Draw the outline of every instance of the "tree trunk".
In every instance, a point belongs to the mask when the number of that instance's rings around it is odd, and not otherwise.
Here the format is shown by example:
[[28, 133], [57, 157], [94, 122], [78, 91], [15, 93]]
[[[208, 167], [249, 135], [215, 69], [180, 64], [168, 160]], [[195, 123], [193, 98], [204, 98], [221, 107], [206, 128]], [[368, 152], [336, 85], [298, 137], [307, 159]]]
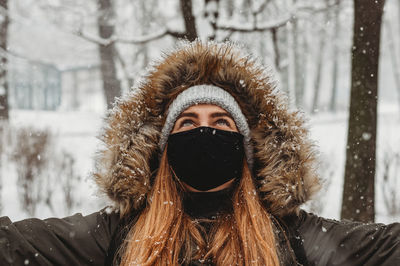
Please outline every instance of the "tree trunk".
[[276, 28], [272, 28], [271, 31], [271, 36], [273, 48], [274, 54], [274, 63], [276, 71], [279, 73], [281, 68], [280, 63], [280, 53], [278, 45], [278, 29]]
[[391, 26], [391, 21], [387, 20], [383, 24], [386, 25], [387, 39], [388, 40], [390, 57], [392, 65], [392, 69], [394, 76], [395, 86], [397, 90], [397, 95], [399, 107], [400, 109], [400, 70], [399, 68], [400, 66], [398, 62], [398, 57], [397, 57], [395, 44], [394, 33]]
[[[306, 39], [305, 35], [307, 31], [305, 28], [307, 22], [302, 20], [302, 24], [298, 19], [294, 19], [292, 23], [293, 27], [293, 38], [294, 60], [294, 68], [295, 76], [294, 74], [295, 92], [295, 104], [297, 108], [304, 108], [305, 83], [305, 79], [307, 72], [307, 63], [308, 51], [306, 43]], [[297, 0], [292, 3], [296, 4]]]
[[[314, 82], [314, 89], [311, 113], [315, 114], [314, 113], [318, 112], [319, 97], [321, 89], [321, 77], [323, 72], [324, 60], [324, 56], [326, 41], [328, 34], [327, 35], [327, 30], [324, 26], [319, 30], [319, 34], [318, 34], [320, 39], [319, 43], [319, 47], [317, 57], [317, 67], [316, 71], [317, 71]], [[329, 15], [327, 11], [324, 15], [322, 25], [325, 25], [326, 25], [329, 20]], [[329, 4], [327, 0], [327, 4]]]
[[290, 71], [290, 64], [293, 63], [293, 55], [291, 59], [290, 51], [291, 43], [290, 36], [291, 32], [291, 27], [285, 27], [279, 28], [275, 27], [270, 29], [274, 55], [274, 63], [278, 77], [280, 81], [282, 89], [288, 96], [290, 104], [294, 102], [293, 96], [293, 92], [290, 87], [290, 77], [291, 74], [293, 77], [293, 71]]
[[352, 54], [352, 70], [350, 107], [347, 146], [344, 185], [341, 216], [342, 219], [358, 220], [364, 222], [374, 222], [374, 190], [376, 147], [377, 107], [378, 83], [378, 74], [380, 43], [381, 24], [384, 4], [384, 0], [354, 0], [354, 26]]
[[339, 43], [338, 42], [339, 38], [340, 26], [339, 14], [340, 8], [340, 1], [336, 0], [337, 5], [334, 9], [334, 26], [333, 41], [332, 39], [333, 45], [333, 71], [332, 76], [333, 80], [331, 90], [331, 96], [329, 109], [332, 113], [336, 111], [337, 99], [338, 81], [339, 77], [338, 70], [339, 65], [338, 60], [339, 55], [338, 50]]
[[321, 88], [321, 78], [322, 74], [323, 62], [325, 46], [325, 37], [326, 39], [325, 29], [324, 29], [322, 34], [320, 35], [321, 37], [317, 58], [317, 67], [316, 71], [317, 71], [314, 83], [314, 89], [312, 105], [311, 112], [313, 114], [318, 112], [318, 108], [319, 96]]
[[185, 27], [186, 31], [185, 38], [190, 41], [194, 41], [198, 36], [195, 22], [195, 18], [193, 14], [192, 7], [192, 0], [180, 0], [180, 5], [182, 14], [184, 19]]
[[0, 120], [8, 120], [9, 116], [8, 93], [8, 79], [7, 81], [8, 64], [7, 55], [5, 51], [7, 51], [7, 40], [8, 30], [9, 18], [7, 13], [8, 7], [8, 0], [0, 0], [0, 8], [6, 12], [1, 12], [0, 15], [2, 17], [0, 21], [0, 47], [3, 52], [0, 61]]
[[304, 92], [305, 78], [304, 80], [306, 69], [306, 61], [307, 55], [303, 45], [302, 45], [300, 41], [299, 27], [299, 23], [296, 19], [293, 22], [293, 38], [294, 60], [294, 69], [295, 73], [294, 77], [295, 87], [295, 104], [297, 108], [304, 108]]
[[[6, 129], [6, 125], [8, 121], [9, 117], [8, 92], [7, 70], [8, 66], [7, 57], [6, 53], [2, 53], [0, 64], [0, 170], [1, 170], [2, 166], [2, 153], [5, 149], [4, 145], [6, 144], [4, 135], [7, 134]], [[3, 51], [7, 51], [7, 42], [9, 18], [6, 12], [1, 12], [0, 15], [2, 18], [0, 21], [0, 47]], [[8, 0], [0, 0], [0, 7], [4, 11], [8, 10]], [[0, 200], [1, 198], [2, 194], [2, 180], [1, 171], [0, 172]], [[2, 211], [2, 204], [1, 200], [0, 201], [0, 214]]]
[[286, 25], [287, 43], [287, 80], [288, 96], [290, 101], [289, 103], [292, 107], [292, 105], [296, 106], [297, 99], [296, 98], [296, 76], [295, 67], [296, 69], [295, 62], [295, 57], [294, 48], [295, 50], [294, 41], [294, 31], [293, 26], [290, 22]]
[[[116, 43], [112, 42], [107, 45], [103, 45], [99, 44], [99, 49], [101, 65], [101, 72], [103, 83], [103, 88], [105, 95], [107, 103], [107, 108], [110, 109], [111, 108], [115, 98], [121, 95], [121, 91], [120, 82], [117, 77], [115, 53], [115, 44]], [[98, 28], [100, 37], [104, 39], [108, 39], [112, 37], [114, 33], [114, 22], [115, 16], [114, 11], [111, 0], [98, 0], [98, 9], [99, 13], [98, 18]]]
[[[217, 23], [219, 15], [219, 0], [205, 0], [205, 7], [204, 18], [208, 20], [212, 29], [212, 31], [210, 35], [208, 36], [208, 40], [215, 40], [217, 36]], [[211, 5], [211, 9], [210, 7]]]

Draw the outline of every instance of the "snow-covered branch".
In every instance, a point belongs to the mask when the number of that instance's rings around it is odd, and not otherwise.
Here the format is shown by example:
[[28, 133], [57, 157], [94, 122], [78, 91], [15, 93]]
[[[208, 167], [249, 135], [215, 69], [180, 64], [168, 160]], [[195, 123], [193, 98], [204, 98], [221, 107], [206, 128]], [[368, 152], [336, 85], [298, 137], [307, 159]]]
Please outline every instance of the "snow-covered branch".
[[0, 58], [4, 57], [11, 56], [23, 59], [28, 61], [32, 63], [35, 63], [43, 65], [51, 66], [56, 68], [57, 67], [53, 64], [49, 62], [36, 59], [21, 54], [13, 51], [10, 49], [8, 49], [6, 50], [1, 47], [0, 48]]
[[218, 23], [218, 25], [216, 25], [216, 29], [221, 30], [229, 31], [242, 32], [252, 32], [263, 31], [267, 31], [285, 26], [286, 24], [294, 19], [294, 15], [293, 17], [292, 14], [290, 14], [286, 16], [281, 18], [274, 21], [269, 21], [261, 24], [255, 25], [253, 23], [245, 25], [241, 24], [229, 23], [224, 24], [223, 22]]
[[[332, 4], [327, 5], [319, 7], [309, 6], [304, 6], [296, 5], [285, 15], [275, 20], [262, 23], [255, 23], [256, 19], [252, 22], [247, 24], [239, 23], [232, 21], [219, 22], [213, 26], [215, 29], [220, 30], [235, 32], [240, 32], [244, 33], [255, 32], [268, 31], [276, 29], [283, 27], [288, 23], [301, 17], [308, 17], [311, 13], [313, 14], [321, 12], [325, 12], [330, 10], [338, 5], [339, 1], [337, 1]], [[252, 13], [254, 17], [264, 10], [269, 1], [265, 1], [257, 10]], [[300, 16], [300, 13], [308, 13], [305, 15]]]
[[185, 38], [185, 33], [176, 32], [168, 30], [167, 28], [163, 28], [150, 34], [145, 35], [131, 38], [127, 39], [114, 36], [108, 39], [101, 38], [97, 36], [93, 36], [88, 34], [81, 31], [73, 32], [69, 32], [76, 35], [83, 39], [96, 44], [105, 46], [109, 45], [113, 43], [138, 44], [144, 44], [161, 38], [168, 35], [177, 38]]
[[253, 16], [257, 15], [261, 13], [265, 10], [265, 7], [269, 4], [271, 0], [265, 0], [258, 8], [252, 11]]
[[122, 43], [139, 44], [143, 44], [154, 40], [159, 39], [167, 35], [177, 38], [184, 38], [186, 34], [177, 32], [171, 31], [166, 28], [165, 28], [158, 31], [155, 31], [154, 33], [136, 37], [129, 39], [124, 39], [120, 38], [115, 40], [117, 42]]
[[319, 6], [315, 6], [303, 5], [304, 6], [298, 5], [297, 7], [297, 11], [302, 12], [309, 14], [315, 14], [317, 13], [330, 11], [333, 7], [334, 8], [338, 7], [341, 1], [340, 0], [336, 0], [335, 2], [328, 4]]

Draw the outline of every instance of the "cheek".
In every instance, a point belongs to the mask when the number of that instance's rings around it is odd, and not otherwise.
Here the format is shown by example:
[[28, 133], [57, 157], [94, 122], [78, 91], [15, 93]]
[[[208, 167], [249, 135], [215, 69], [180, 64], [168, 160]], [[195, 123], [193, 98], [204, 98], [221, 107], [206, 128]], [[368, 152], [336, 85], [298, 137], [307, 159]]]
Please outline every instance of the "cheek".
[[170, 132], [173, 133], [178, 132], [178, 126], [176, 123], [173, 127], [172, 131]]
[[229, 127], [231, 131], [238, 132], [238, 130], [235, 122], [233, 121], [231, 122], [230, 123], [230, 127]]
[[185, 126], [181, 127], [177, 126], [174, 126], [173, 131], [172, 129], [171, 133], [175, 133], [185, 131], [190, 130], [196, 127], [193, 125], [188, 125], [190, 126]]

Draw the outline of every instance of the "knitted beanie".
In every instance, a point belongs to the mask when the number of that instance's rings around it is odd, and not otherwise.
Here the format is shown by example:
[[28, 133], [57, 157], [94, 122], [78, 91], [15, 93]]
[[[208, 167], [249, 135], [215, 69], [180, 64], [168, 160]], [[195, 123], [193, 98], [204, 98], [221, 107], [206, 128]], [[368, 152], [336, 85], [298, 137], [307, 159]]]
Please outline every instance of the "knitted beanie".
[[211, 85], [197, 85], [189, 88], [180, 93], [171, 104], [167, 112], [167, 117], [163, 126], [159, 143], [159, 148], [163, 151], [167, 142], [168, 138], [179, 115], [185, 110], [191, 106], [198, 104], [213, 104], [217, 105], [230, 113], [237, 126], [238, 130], [244, 137], [243, 142], [246, 158], [250, 169], [252, 169], [253, 161], [253, 151], [250, 139], [250, 130], [247, 121], [235, 99], [226, 91], [221, 88]]

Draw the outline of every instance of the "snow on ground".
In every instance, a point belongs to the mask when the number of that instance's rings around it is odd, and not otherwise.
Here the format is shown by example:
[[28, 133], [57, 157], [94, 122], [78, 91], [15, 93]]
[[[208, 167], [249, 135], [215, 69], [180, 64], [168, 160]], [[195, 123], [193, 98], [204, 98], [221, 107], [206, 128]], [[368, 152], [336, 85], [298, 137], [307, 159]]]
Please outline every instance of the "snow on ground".
[[[96, 138], [102, 126], [102, 114], [93, 112], [67, 112], [33, 111], [13, 110], [11, 114], [11, 125], [18, 127], [31, 126], [38, 129], [50, 129], [56, 137], [56, 142], [58, 147], [66, 150], [76, 157], [76, 169], [83, 178], [75, 188], [75, 195], [79, 195], [79, 204], [68, 212], [61, 207], [55, 213], [43, 207], [38, 209], [36, 216], [42, 218], [53, 216], [61, 217], [77, 212], [88, 214], [98, 210], [107, 204], [105, 197], [100, 197], [90, 175], [94, 168], [93, 158], [99, 142]], [[343, 113], [334, 114], [322, 113], [311, 117], [309, 124], [311, 132], [311, 137], [319, 147], [322, 159], [320, 175], [325, 179], [326, 188], [314, 201], [319, 204], [319, 214], [325, 217], [338, 219], [340, 215], [341, 198], [345, 157], [345, 149], [347, 125], [347, 115]], [[400, 115], [397, 106], [384, 106], [380, 109], [378, 135], [378, 161], [386, 148], [390, 147], [392, 151], [400, 152]], [[13, 220], [19, 220], [29, 216], [22, 210], [18, 203], [15, 174], [11, 173], [13, 168], [8, 164], [2, 168], [3, 185], [2, 198], [3, 209], [1, 215], [7, 215]], [[376, 221], [381, 222], [399, 221], [400, 217], [392, 217], [388, 216], [380, 194], [380, 190], [377, 190], [377, 212]], [[62, 198], [58, 198], [59, 205], [62, 206]], [[53, 178], [59, 178], [56, 172]]]
[[[81, 182], [74, 187], [79, 191], [74, 193], [78, 196], [79, 206], [74, 207], [69, 214], [60, 207], [55, 214], [43, 207], [37, 210], [36, 217], [43, 218], [50, 216], [65, 216], [77, 212], [81, 212], [87, 214], [98, 210], [106, 204], [104, 198], [100, 196], [91, 177], [91, 172], [94, 168], [94, 163], [93, 158], [99, 141], [96, 137], [100, 131], [102, 124], [102, 114], [91, 112], [62, 112], [17, 110], [11, 112], [11, 125], [17, 127], [31, 127], [44, 130], [49, 129], [55, 136], [57, 148], [61, 150], [65, 150], [72, 154], [75, 158], [75, 168], [81, 177]], [[3, 181], [2, 202], [3, 208], [2, 215], [8, 215], [11, 219], [16, 220], [28, 217], [28, 215], [19, 208], [16, 185], [16, 176], [9, 172], [6, 175], [3, 170]], [[55, 171], [54, 178], [60, 178]], [[11, 170], [12, 166], [7, 168]], [[10, 176], [14, 178], [7, 178]]]
[[[347, 113], [339, 113], [337, 114], [326, 113], [313, 116], [310, 120], [310, 129], [311, 137], [319, 147], [320, 154], [322, 161], [322, 166], [320, 171], [321, 177], [324, 180], [332, 174], [332, 177], [325, 182], [328, 184], [327, 190], [323, 187], [322, 192], [315, 200], [322, 201], [324, 206], [320, 214], [325, 217], [339, 219], [342, 200], [342, 192], [345, 158], [345, 149], [347, 138]], [[379, 182], [381, 177], [380, 170], [380, 164], [383, 155], [389, 148], [393, 152], [400, 153], [400, 112], [397, 105], [381, 105], [379, 109], [377, 137], [377, 159], [376, 198], [376, 221], [381, 222], [400, 221], [400, 215], [396, 217], [391, 217], [387, 214], [385, 205], [383, 203]], [[397, 190], [400, 191], [400, 186]]]

